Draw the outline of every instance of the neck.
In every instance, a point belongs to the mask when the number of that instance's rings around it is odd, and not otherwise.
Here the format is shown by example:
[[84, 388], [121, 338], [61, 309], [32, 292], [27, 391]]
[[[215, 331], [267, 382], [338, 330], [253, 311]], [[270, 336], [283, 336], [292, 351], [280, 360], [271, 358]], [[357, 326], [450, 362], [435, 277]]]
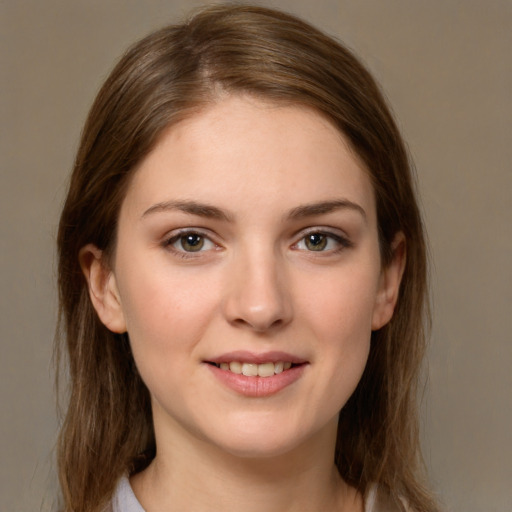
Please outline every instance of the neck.
[[147, 512], [162, 510], [186, 510], [190, 512], [218, 512], [240, 508], [247, 512], [332, 512], [362, 511], [362, 500], [359, 494], [342, 480], [333, 462], [333, 456], [336, 431], [334, 423], [328, 427], [332, 432], [317, 437], [286, 453], [270, 457], [240, 457], [226, 452], [187, 434], [183, 440], [175, 437], [167, 443], [157, 443], [158, 449], [156, 458], [146, 470], [132, 478], [132, 486], [139, 500]]

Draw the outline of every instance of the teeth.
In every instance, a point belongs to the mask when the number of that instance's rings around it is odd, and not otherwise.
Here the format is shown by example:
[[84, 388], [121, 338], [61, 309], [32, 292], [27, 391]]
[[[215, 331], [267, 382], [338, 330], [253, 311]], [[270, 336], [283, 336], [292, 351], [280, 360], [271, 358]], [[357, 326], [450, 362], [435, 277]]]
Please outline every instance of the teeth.
[[292, 364], [291, 362], [282, 362], [282, 361], [274, 363], [270, 362], [260, 364], [250, 363], [242, 363], [237, 361], [233, 361], [229, 363], [221, 363], [216, 365], [221, 369], [237, 374], [243, 374], [244, 376], [257, 377], [255, 376], [264, 377], [270, 377], [276, 374], [282, 373], [282, 372], [291, 368]]
[[274, 370], [275, 374], [278, 374], [282, 372], [284, 368], [284, 363], [282, 362], [278, 362], [274, 364]]
[[248, 363], [243, 363], [242, 366], [242, 374], [246, 376], [257, 376], [258, 374], [258, 366], [260, 365]]
[[274, 363], [268, 362], [270, 363], [266, 363], [258, 365], [257, 369], [258, 373], [258, 376], [263, 377], [268, 377], [274, 375], [275, 371], [275, 367]]
[[229, 370], [234, 373], [239, 374], [243, 373], [242, 372], [242, 364], [238, 362], [232, 362], [230, 363], [229, 364]]

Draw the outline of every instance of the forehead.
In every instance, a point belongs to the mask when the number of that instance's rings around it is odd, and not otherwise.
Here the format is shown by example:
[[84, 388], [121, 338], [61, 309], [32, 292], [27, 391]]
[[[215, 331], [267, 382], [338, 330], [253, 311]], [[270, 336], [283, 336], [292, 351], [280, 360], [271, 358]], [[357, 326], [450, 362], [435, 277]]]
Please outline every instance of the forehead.
[[138, 167], [129, 188], [123, 207], [140, 211], [153, 203], [175, 199], [188, 199], [220, 203], [231, 208], [268, 208], [277, 204], [285, 208], [292, 208], [299, 204], [342, 197], [360, 203], [371, 214], [374, 209], [373, 191], [366, 169], [341, 132], [326, 117], [307, 107], [273, 103], [249, 96], [237, 96], [226, 97], [167, 129], [162, 135], [154, 148]]

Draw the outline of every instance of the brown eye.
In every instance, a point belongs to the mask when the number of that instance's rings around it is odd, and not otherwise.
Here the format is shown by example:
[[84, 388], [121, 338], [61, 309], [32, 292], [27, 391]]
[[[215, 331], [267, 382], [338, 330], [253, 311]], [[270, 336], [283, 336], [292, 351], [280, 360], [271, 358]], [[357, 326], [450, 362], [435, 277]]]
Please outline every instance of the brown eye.
[[179, 239], [179, 244], [184, 251], [189, 252], [197, 252], [201, 250], [205, 245], [205, 241], [204, 237], [198, 234], [194, 233], [190, 233], [182, 236]]
[[328, 238], [325, 234], [319, 233], [312, 233], [307, 235], [304, 239], [305, 245], [308, 250], [313, 251], [323, 251], [327, 246], [328, 242]]
[[214, 250], [218, 247], [209, 237], [209, 236], [200, 232], [192, 230], [182, 230], [162, 243], [163, 247], [169, 250], [176, 255], [183, 257], [192, 257], [199, 256], [203, 253]]

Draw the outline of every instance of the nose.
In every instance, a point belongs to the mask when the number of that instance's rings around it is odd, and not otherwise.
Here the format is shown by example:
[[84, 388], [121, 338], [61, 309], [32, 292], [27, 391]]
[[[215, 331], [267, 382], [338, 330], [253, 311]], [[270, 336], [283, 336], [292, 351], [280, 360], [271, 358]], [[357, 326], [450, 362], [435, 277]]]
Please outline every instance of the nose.
[[257, 254], [252, 254], [245, 257], [240, 256], [233, 264], [229, 272], [227, 290], [223, 305], [225, 317], [229, 323], [261, 333], [278, 329], [288, 324], [293, 316], [291, 296], [283, 263], [270, 251], [265, 254], [262, 250]]

